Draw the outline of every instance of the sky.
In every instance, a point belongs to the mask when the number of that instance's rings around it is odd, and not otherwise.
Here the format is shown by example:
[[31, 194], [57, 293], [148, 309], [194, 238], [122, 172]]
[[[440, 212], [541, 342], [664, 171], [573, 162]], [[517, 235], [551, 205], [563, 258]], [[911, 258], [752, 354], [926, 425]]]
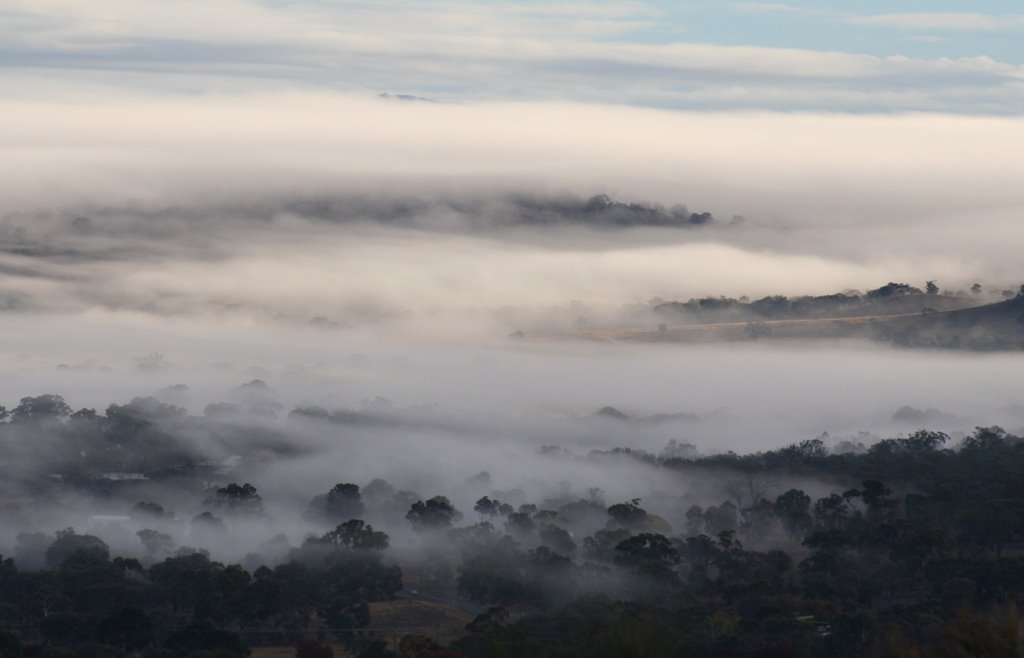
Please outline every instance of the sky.
[[[395, 367], [342, 369], [325, 387], [351, 405], [380, 395], [407, 405], [460, 404], [493, 410], [555, 408], [583, 416], [606, 404], [632, 405], [643, 414], [735, 408], [749, 423], [774, 412], [809, 421], [798, 428], [779, 420], [771, 441], [833, 429], [877, 428], [900, 404], [951, 409], [968, 421], [1017, 404], [1019, 357], [919, 358], [952, 376], [904, 377], [908, 364], [876, 351], [859, 389], [862, 400], [879, 376], [890, 382], [865, 410], [840, 393], [847, 374], [864, 361], [860, 348], [839, 347], [835, 361], [804, 352], [740, 354], [720, 369], [731, 347], [676, 349], [671, 354], [612, 350], [530, 358], [508, 350], [512, 331], [654, 323], [649, 301], [711, 296], [809, 295], [933, 280], [952, 293], [980, 282], [989, 300], [1019, 287], [1024, 208], [1024, 12], [1007, 2], [458, 2], [299, 2], [240, 0], [0, 0], [0, 314], [0, 362], [7, 372], [1, 404], [23, 395], [54, 391], [96, 406], [179, 382], [203, 390], [262, 375], [298, 402], [320, 394], [320, 368], [338, 355], [381, 354]], [[597, 228], [578, 222], [515, 224], [522, 200], [544, 209], [571, 206], [601, 193], [627, 203], [713, 213], [717, 221], [703, 228]], [[803, 391], [777, 386], [780, 397], [762, 396], [751, 382], [768, 381], [791, 363], [804, 364]], [[506, 388], [489, 367], [490, 359], [525, 370]], [[438, 353], [410, 379], [403, 359]], [[139, 364], [157, 365], [161, 381], [139, 382]], [[528, 395], [532, 378], [555, 382], [536, 399]], [[705, 394], [698, 409], [673, 400]], [[977, 392], [954, 408], [963, 387]], [[738, 421], [732, 442], [750, 426]]]
[[1024, 97], [1024, 15], [1018, 3], [991, 0], [812, 2], [545, 2], [521, 1], [315, 2], [268, 0], [169, 0], [157, 4], [122, 0], [5, 0], [0, 7], [0, 71], [3, 96], [37, 98], [46, 94], [62, 97], [87, 90], [103, 95], [127, 90], [203, 94], [295, 90], [364, 94], [408, 94], [446, 102], [563, 101], [699, 110], [747, 109], [846, 112], [937, 112], [961, 114], [1016, 114]]

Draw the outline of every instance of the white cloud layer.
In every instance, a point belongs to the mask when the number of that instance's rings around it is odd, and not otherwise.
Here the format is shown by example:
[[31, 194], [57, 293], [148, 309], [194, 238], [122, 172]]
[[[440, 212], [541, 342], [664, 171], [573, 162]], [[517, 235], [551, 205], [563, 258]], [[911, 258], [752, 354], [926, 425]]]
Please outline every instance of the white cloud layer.
[[[35, 82], [26, 94], [38, 94], [40, 79], [51, 77], [59, 88], [87, 77], [117, 85], [142, 85], [190, 90], [325, 87], [348, 90], [397, 90], [455, 99], [566, 99], [671, 107], [950, 111], [970, 113], [1009, 113], [1024, 100], [1022, 68], [987, 56], [922, 58], [749, 45], [724, 45], [693, 40], [650, 40], [642, 30], [659, 24], [659, 11], [640, 3], [508, 3], [424, 2], [409, 6], [360, 2], [263, 4], [249, 0], [173, 0], [153, 5], [121, 0], [9, 0], [0, 27], [0, 48], [11, 84], [30, 76]], [[1020, 18], [967, 14], [893, 14], [847, 18], [851, 24], [1006, 30]], [[786, 6], [746, 4], [740, 10], [780, 10]], [[5, 94], [19, 93], [8, 83]]]
[[945, 31], [990, 32], [1017, 31], [1024, 30], [1024, 15], [1003, 15], [961, 12], [911, 12], [907, 13], [893, 13], [851, 17], [847, 20], [852, 24], [922, 31], [934, 30]]
[[[395, 103], [325, 93], [288, 95], [94, 97], [60, 101], [5, 101], [0, 108], [7, 120], [0, 128], [0, 164], [5, 294], [25, 297], [27, 305], [81, 312], [93, 308], [176, 315], [238, 314], [256, 318], [394, 319], [419, 331], [488, 331], [557, 307], [559, 322], [573, 319], [572, 299], [606, 310], [653, 297], [822, 293], [933, 277], [952, 287], [980, 279], [993, 286], [1019, 279], [1024, 164], [1009, 156], [1024, 139], [1024, 119], [930, 115], [861, 115], [750, 113], [684, 113], [622, 107], [537, 103], [439, 105]], [[494, 230], [507, 194], [590, 196], [603, 191], [626, 200], [688, 204], [693, 211], [709, 210], [725, 220], [737, 213], [750, 219], [743, 229], [591, 231], [579, 228]], [[376, 223], [338, 225], [310, 222], [288, 207], [288, 200], [352, 197], [429, 200], [411, 229]], [[431, 199], [488, 198], [469, 218]], [[75, 216], [91, 216], [93, 232], [71, 226]]]

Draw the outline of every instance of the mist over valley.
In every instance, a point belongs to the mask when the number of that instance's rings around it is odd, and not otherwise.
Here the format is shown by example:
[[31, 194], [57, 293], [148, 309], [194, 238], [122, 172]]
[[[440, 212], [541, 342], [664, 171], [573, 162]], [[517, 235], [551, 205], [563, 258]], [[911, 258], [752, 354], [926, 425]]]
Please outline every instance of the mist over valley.
[[998, 2], [948, 3], [717, 3], [357, 2], [8, 0], [0, 12], [0, 540], [0, 658], [1013, 658], [1024, 656], [1024, 217], [1021, 17]]

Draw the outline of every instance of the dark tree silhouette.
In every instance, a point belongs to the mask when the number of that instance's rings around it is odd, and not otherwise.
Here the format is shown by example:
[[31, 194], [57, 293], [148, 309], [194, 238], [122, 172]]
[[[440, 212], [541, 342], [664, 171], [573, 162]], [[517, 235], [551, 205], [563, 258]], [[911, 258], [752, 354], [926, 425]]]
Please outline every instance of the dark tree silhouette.
[[420, 531], [445, 530], [451, 527], [453, 523], [461, 519], [463, 515], [454, 508], [445, 496], [436, 496], [425, 501], [420, 500], [413, 504], [405, 516], [415, 530]]

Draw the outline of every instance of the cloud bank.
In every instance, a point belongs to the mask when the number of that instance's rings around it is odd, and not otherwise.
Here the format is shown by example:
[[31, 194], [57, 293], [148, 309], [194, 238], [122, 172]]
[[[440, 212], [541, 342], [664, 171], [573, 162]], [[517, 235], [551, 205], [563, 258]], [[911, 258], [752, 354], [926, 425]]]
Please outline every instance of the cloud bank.
[[[748, 3], [710, 11], [704, 20], [686, 7], [672, 9], [647, 3], [517, 3], [422, 2], [410, 7], [375, 3], [259, 2], [252, 0], [225, 0], [214, 3], [174, 0], [152, 7], [125, 1], [15, 0], [6, 4], [0, 56], [6, 65], [7, 94], [34, 96], [87, 83], [181, 91], [315, 89], [411, 93], [457, 100], [563, 100], [679, 108], [722, 109], [738, 108], [858, 111], [934, 111], [1006, 115], [1021, 105], [1022, 73], [1019, 52], [989, 51], [984, 41], [947, 51], [907, 52], [908, 42], [856, 50], [874, 39], [860, 32], [890, 27], [945, 31], [1014, 29], [1019, 17], [976, 13], [896, 13], [863, 16], [837, 10], [814, 11], [783, 5]], [[752, 9], [774, 9], [770, 14], [813, 19], [817, 30], [829, 33], [846, 28], [835, 39], [847, 47], [778, 42], [756, 24], [745, 26], [750, 35], [738, 41], [728, 28]]]
[[[435, 318], [487, 318], [486, 332], [528, 321], [528, 315], [575, 302], [607, 310], [659, 296], [667, 299], [709, 295], [818, 294], [880, 285], [892, 279], [938, 279], [944, 286], [1009, 285], [1018, 277], [1022, 165], [993, 155], [1024, 139], [1024, 120], [934, 115], [879, 116], [758, 113], [689, 113], [557, 103], [421, 104], [319, 94], [179, 97], [140, 95], [55, 101], [5, 101], [0, 170], [8, 184], [0, 191], [3, 293], [7, 308], [254, 317], [343, 323], [353, 317], [412, 321], [417, 331], [446, 325]], [[665, 209], [652, 212], [712, 213], [721, 220], [693, 230], [641, 225], [616, 228], [588, 224], [587, 215], [565, 218], [595, 193]]]

